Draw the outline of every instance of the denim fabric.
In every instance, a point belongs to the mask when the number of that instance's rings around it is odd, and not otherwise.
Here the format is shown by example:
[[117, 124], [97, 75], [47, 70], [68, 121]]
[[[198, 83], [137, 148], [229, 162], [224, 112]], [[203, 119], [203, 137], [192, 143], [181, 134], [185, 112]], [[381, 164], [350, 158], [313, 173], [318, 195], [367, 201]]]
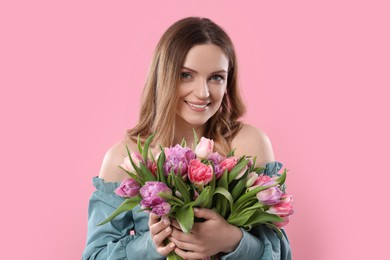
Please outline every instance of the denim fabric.
[[[105, 219], [123, 202], [123, 198], [116, 195], [114, 191], [121, 183], [106, 182], [98, 177], [93, 177], [93, 184], [96, 189], [93, 193], [89, 202], [88, 217], [88, 229], [86, 245], [82, 256], [82, 260], [93, 259], [117, 260], [121, 259], [144, 260], [165, 259], [165, 257], [157, 253], [149, 233], [148, 222], [148, 213], [139, 211], [140, 207], [138, 206], [131, 211], [123, 213], [107, 224], [100, 226], [96, 225]], [[222, 259], [280, 259], [287, 260], [291, 259], [291, 255], [289, 243], [283, 230], [284, 237], [280, 237], [272, 230], [263, 226], [253, 228], [248, 232], [242, 229], [243, 237], [235, 251], [223, 256]], [[281, 169], [282, 164], [278, 162], [270, 162], [265, 167], [264, 174], [271, 176], [276, 174]]]

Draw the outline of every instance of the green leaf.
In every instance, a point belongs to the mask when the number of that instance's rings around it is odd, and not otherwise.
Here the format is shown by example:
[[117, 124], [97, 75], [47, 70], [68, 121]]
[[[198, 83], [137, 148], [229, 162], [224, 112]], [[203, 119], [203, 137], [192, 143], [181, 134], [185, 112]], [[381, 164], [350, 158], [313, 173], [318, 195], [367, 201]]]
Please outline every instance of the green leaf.
[[128, 154], [129, 160], [130, 158], [130, 162], [136, 172], [141, 178], [142, 180], [143, 178], [142, 173], [140, 169], [134, 162], [132, 159], [130, 151], [128, 147], [127, 146], [126, 144], [126, 149]]
[[120, 168], [124, 171], [133, 179], [140, 185], [143, 186], [145, 182], [134, 173], [128, 171], [121, 166], [117, 166]]
[[145, 164], [147, 163], [148, 159], [148, 155], [149, 147], [155, 135], [153, 134], [149, 136], [145, 142], [142, 153], [143, 160]]
[[154, 163], [156, 163], [155, 159], [153, 155], [152, 150], [149, 150], [149, 156], [150, 160]]
[[231, 194], [232, 194], [233, 200], [233, 201], [237, 199], [242, 192], [246, 187], [246, 178], [242, 178], [244, 179], [240, 179], [234, 187]]
[[208, 203], [209, 204], [210, 204], [209, 202], [211, 199], [211, 188], [212, 187], [208, 186], [204, 188], [196, 200], [191, 203], [192, 206], [195, 207], [206, 207]]
[[214, 195], [215, 194], [220, 194], [224, 196], [227, 200], [229, 203], [230, 209], [232, 209], [233, 205], [233, 198], [229, 191], [221, 187], [220, 187], [216, 188]]
[[249, 220], [244, 224], [247, 225], [252, 225], [263, 224], [271, 222], [282, 222], [283, 220], [282, 218], [276, 215], [265, 212], [264, 211], [256, 210], [255, 213], [257, 214], [253, 214]]
[[135, 197], [125, 199], [119, 207], [106, 219], [102, 222], [97, 225], [98, 226], [100, 226], [109, 222], [117, 216], [122, 213], [131, 210], [139, 204], [141, 200], [141, 196], [137, 196]]
[[185, 138], [183, 138], [181, 142], [181, 146], [184, 147], [186, 147], [187, 146]]
[[193, 147], [194, 151], [195, 149], [199, 142], [199, 141], [198, 137], [194, 128], [193, 127], [194, 141], [194, 145], [195, 147]]
[[287, 171], [285, 168], [283, 172], [276, 180], [276, 182], [280, 184], [281, 185], [283, 185], [285, 182], [287, 175], [286, 177]]
[[216, 179], [216, 177], [214, 173], [213, 172], [213, 177], [208, 187], [210, 187], [210, 194], [207, 201], [203, 204], [203, 207], [206, 208], [211, 208], [213, 200], [213, 198], [212, 197], [215, 191]]
[[228, 189], [228, 170], [226, 169], [220, 178], [218, 182], [218, 187], [222, 187], [223, 188]]
[[182, 200], [177, 197], [173, 195], [173, 197], [172, 195], [168, 202], [171, 204], [174, 204], [178, 206], [185, 206], [185, 204]]
[[143, 163], [140, 163], [140, 167], [143, 177], [146, 183], [146, 181], [156, 181], [156, 178], [150, 171]]
[[171, 251], [166, 258], [168, 260], [183, 260], [183, 258], [178, 255], [173, 251]]
[[264, 170], [267, 168], [261, 167], [257, 167], [252, 170], [258, 174], [264, 173]]
[[172, 189], [173, 189], [175, 188], [173, 178], [174, 174], [172, 169], [171, 171], [168, 175], [167, 182], [168, 187]]
[[228, 183], [230, 184], [237, 176], [247, 165], [248, 164], [248, 160], [244, 158], [244, 156], [240, 158], [240, 159], [235, 166], [229, 173], [228, 178]]
[[255, 212], [256, 211], [249, 211], [244, 213], [237, 215], [239, 216], [232, 217], [230, 216], [227, 220], [227, 222], [233, 225], [238, 226], [244, 226], [246, 222], [250, 219]]
[[164, 165], [166, 158], [165, 153], [162, 147], [160, 145], [161, 152], [158, 158], [157, 163], [157, 172], [158, 180], [162, 182], [166, 183], [166, 180], [164, 172]]
[[257, 205], [261, 205], [256, 197], [253, 197], [249, 199], [245, 201], [244, 201], [237, 206], [236, 202], [235, 204], [234, 202], [232, 213], [231, 215], [238, 215], [243, 211], [246, 209], [250, 208], [254, 205], [259, 204]]
[[236, 200], [233, 206], [233, 211], [236, 211], [237, 207], [238, 209], [243, 202], [244, 204], [246, 200], [247, 201], [252, 198], [256, 198], [256, 194], [261, 191], [277, 185], [278, 184], [273, 184], [275, 185], [265, 186], [260, 186], [256, 187], [253, 189], [249, 191], [240, 197]]
[[192, 206], [189, 204], [186, 205], [177, 210], [176, 215], [177, 220], [181, 228], [184, 233], [190, 233], [190, 230], [191, 232], [194, 221], [194, 214]]
[[[255, 168], [256, 166], [257, 156], [254, 156], [252, 162], [252, 167]], [[252, 170], [253, 172], [253, 169]]]
[[173, 179], [175, 184], [176, 189], [179, 191], [183, 199], [186, 204], [191, 202], [190, 194], [186, 184], [184, 182], [181, 177], [182, 176], [173, 175]]
[[234, 148], [234, 149], [230, 151], [227, 155], [227, 157], [234, 157], [235, 152], [236, 148]]
[[141, 150], [143, 150], [142, 147], [140, 139], [140, 134], [138, 134], [137, 141], [137, 145], [139, 153], [142, 154], [143, 151]]

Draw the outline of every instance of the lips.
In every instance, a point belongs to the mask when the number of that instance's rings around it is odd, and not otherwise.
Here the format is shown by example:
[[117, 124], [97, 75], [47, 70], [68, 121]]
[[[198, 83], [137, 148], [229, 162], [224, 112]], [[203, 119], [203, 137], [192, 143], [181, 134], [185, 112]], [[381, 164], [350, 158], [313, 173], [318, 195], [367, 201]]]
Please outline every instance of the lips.
[[211, 104], [209, 103], [202, 102], [202, 103], [197, 102], [193, 102], [185, 101], [186, 104], [193, 108], [198, 109], [203, 109], [209, 106]]

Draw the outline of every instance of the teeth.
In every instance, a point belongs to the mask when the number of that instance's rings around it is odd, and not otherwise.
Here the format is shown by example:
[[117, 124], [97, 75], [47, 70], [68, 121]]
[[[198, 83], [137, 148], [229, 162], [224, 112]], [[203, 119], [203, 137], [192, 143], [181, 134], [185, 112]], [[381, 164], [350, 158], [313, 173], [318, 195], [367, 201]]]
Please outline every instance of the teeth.
[[185, 102], [192, 107], [197, 108], [204, 108], [209, 104], [199, 105], [193, 104], [188, 102]]

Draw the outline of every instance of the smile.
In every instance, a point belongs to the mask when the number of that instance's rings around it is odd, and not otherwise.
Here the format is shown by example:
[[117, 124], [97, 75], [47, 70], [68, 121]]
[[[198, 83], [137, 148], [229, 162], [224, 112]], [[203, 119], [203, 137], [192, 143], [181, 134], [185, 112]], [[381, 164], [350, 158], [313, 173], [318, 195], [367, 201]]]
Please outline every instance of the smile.
[[210, 103], [197, 104], [188, 102], [189, 101], [186, 101], [184, 102], [192, 108], [197, 109], [204, 109], [210, 105]]

